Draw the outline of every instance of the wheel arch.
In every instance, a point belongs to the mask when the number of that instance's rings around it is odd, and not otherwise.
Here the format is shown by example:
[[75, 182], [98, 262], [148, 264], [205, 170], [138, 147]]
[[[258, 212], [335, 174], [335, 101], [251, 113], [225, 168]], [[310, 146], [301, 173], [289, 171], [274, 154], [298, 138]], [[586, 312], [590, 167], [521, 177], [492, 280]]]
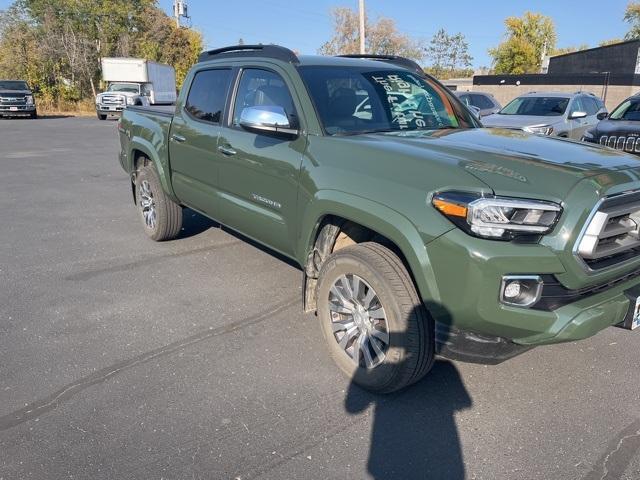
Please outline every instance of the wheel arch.
[[439, 297], [434, 274], [429, 261], [425, 243], [418, 230], [409, 220], [398, 212], [375, 202], [342, 192], [331, 192], [331, 198], [317, 198], [303, 217], [301, 244], [298, 251], [303, 253], [300, 262], [304, 266], [303, 303], [305, 311], [315, 311], [317, 274], [326, 257], [335, 250], [351, 244], [372, 241], [385, 245], [400, 257], [408, 271], [420, 296], [423, 301], [437, 301]]
[[131, 182], [135, 190], [135, 175], [138, 168], [141, 158], [146, 158], [153, 164], [158, 174], [163, 189], [174, 201], [178, 202], [170, 183], [168, 166], [160, 158], [156, 150], [150, 142], [140, 137], [132, 137], [130, 144], [130, 150], [129, 154], [130, 162], [129, 169], [131, 176]]

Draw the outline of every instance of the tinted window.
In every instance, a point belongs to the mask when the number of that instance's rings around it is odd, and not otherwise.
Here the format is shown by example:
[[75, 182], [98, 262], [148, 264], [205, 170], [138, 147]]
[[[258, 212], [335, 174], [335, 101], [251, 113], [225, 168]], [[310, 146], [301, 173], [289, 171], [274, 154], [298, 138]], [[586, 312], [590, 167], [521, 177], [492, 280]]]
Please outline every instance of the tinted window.
[[614, 120], [619, 120], [640, 121], [640, 99], [636, 98], [626, 100], [615, 109], [610, 115], [609, 119]]
[[512, 101], [499, 112], [500, 114], [509, 115], [553, 116], [559, 116], [563, 115], [569, 103], [569, 98], [565, 97], [518, 97]]
[[484, 95], [476, 94], [472, 94], [471, 96], [472, 104], [477, 107], [481, 109], [490, 109], [494, 107], [493, 102], [492, 102]]
[[197, 119], [214, 123], [220, 123], [232, 72], [227, 69], [218, 69], [201, 71], [196, 74], [192, 83], [184, 109]]
[[371, 70], [364, 68], [358, 68], [307, 66], [299, 69], [310, 93], [325, 130], [328, 135], [352, 135], [379, 131], [432, 130], [474, 125], [465, 116], [467, 112], [457, 112], [455, 107], [449, 99], [444, 89], [431, 81], [404, 70]]
[[586, 97], [581, 97], [579, 96], [574, 98], [573, 103], [572, 101], [571, 113], [578, 112], [586, 112], [586, 105], [584, 101]]
[[276, 73], [264, 70], [252, 69], [247, 69], [243, 71], [236, 98], [233, 117], [233, 124], [238, 125], [243, 108], [258, 106], [278, 106], [283, 108], [289, 120], [290, 125], [294, 126], [298, 124], [293, 102], [291, 95], [283, 79]]
[[22, 81], [0, 81], [0, 89], [7, 90], [29, 90], [27, 83]]
[[462, 103], [463, 103], [467, 106], [468, 106], [472, 105], [471, 100], [469, 95], [462, 95], [458, 97]]
[[600, 107], [596, 99], [589, 97], [584, 97], [583, 100], [583, 105], [585, 106], [587, 114], [590, 115], [595, 115], [600, 109]]

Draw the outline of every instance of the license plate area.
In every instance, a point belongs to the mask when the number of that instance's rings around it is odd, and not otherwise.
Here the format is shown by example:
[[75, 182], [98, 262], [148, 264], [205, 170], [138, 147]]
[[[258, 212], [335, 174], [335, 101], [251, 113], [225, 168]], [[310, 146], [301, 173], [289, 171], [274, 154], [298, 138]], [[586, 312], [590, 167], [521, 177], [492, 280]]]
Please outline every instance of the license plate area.
[[10, 111], [18, 111], [18, 107], [12, 107], [14, 106], [10, 107]]

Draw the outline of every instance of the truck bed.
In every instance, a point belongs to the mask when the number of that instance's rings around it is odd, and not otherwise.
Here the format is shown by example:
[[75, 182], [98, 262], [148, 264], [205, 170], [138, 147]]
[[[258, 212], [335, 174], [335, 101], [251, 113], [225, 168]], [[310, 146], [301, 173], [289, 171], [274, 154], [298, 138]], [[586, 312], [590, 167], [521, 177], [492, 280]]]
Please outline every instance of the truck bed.
[[126, 110], [131, 110], [138, 111], [142, 113], [150, 113], [167, 116], [173, 116], [175, 109], [175, 105], [153, 105], [151, 106], [128, 106]]

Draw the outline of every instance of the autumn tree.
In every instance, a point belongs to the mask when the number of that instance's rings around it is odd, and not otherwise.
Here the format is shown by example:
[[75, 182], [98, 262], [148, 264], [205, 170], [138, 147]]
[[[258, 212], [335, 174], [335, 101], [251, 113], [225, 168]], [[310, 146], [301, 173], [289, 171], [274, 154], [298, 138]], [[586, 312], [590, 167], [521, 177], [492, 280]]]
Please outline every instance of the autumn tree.
[[630, 29], [625, 36], [625, 40], [640, 39], [640, 2], [635, 1], [628, 4], [625, 11], [623, 19], [626, 23], [630, 24]]
[[[423, 56], [423, 50], [420, 42], [400, 33], [392, 19], [381, 17], [373, 23], [365, 16], [365, 27], [366, 31], [365, 42], [366, 52], [370, 54], [393, 55], [398, 55], [417, 60], [421, 60]], [[334, 36], [319, 48], [319, 53], [326, 55], [354, 54], [359, 53], [359, 18], [357, 12], [347, 7], [339, 7], [332, 10], [334, 29]]]
[[555, 27], [552, 18], [537, 13], [527, 12], [521, 17], [509, 17], [505, 20], [506, 32], [506, 39], [495, 48], [489, 50], [489, 54], [493, 57], [495, 74], [512, 74], [539, 73], [544, 53], [551, 52], [555, 49], [556, 37]]
[[17, 0], [8, 10], [0, 13], [0, 77], [24, 78], [41, 90], [45, 98], [69, 100], [73, 101], [95, 95], [99, 87], [101, 58], [111, 56], [137, 56], [172, 64], [176, 69], [179, 82], [191, 65], [195, 62], [202, 47], [201, 34], [191, 29], [177, 28], [171, 20], [157, 5], [156, 0]]
[[590, 47], [586, 44], [581, 44], [577, 46], [571, 46], [559, 48], [554, 49], [551, 53], [552, 56], [556, 56], [565, 54], [572, 53], [588, 49]]

